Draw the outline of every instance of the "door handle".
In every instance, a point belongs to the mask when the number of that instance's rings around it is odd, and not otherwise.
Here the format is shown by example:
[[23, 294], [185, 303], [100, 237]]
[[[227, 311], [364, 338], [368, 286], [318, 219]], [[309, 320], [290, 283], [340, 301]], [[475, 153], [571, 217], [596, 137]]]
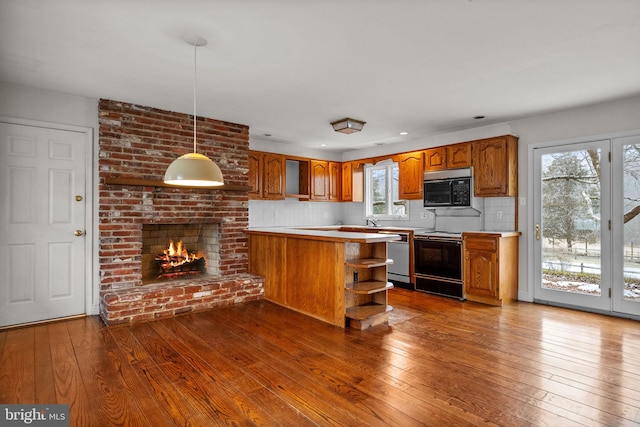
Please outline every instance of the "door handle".
[[540, 240], [540, 224], [536, 224], [535, 227], [535, 234], [536, 240]]
[[86, 233], [82, 230], [78, 230], [80, 229], [76, 230], [75, 229], [74, 235], [77, 236], [82, 236]]

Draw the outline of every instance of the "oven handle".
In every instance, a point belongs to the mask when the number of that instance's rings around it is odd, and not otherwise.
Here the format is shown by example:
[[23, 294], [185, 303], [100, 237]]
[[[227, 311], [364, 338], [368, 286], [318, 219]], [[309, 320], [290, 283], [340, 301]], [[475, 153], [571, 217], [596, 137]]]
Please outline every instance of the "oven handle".
[[435, 237], [432, 236], [428, 237], [414, 237], [414, 240], [429, 241], [436, 242], [440, 242], [453, 243], [458, 245], [462, 245], [462, 240], [458, 239], [453, 239], [445, 237]]
[[415, 275], [417, 279], [418, 278], [431, 279], [446, 282], [457, 284], [463, 284], [463, 280], [452, 279], [439, 276], [434, 276], [417, 273]]

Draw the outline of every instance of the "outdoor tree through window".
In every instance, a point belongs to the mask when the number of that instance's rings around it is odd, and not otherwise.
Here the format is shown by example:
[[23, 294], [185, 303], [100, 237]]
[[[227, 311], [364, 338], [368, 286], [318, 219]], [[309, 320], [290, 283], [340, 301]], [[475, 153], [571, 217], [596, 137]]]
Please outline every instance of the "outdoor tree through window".
[[397, 163], [388, 163], [366, 167], [366, 174], [367, 193], [366, 204], [366, 216], [380, 219], [406, 217], [408, 213], [407, 201], [399, 199], [398, 180], [399, 171]]

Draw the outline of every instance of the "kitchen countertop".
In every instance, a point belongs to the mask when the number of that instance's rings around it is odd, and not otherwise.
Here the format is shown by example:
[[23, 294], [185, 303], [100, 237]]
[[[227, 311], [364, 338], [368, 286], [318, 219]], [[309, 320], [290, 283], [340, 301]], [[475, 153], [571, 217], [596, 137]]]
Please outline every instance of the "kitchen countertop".
[[[344, 231], [340, 231], [340, 227], [349, 228], [354, 228], [350, 226], [330, 226], [326, 227], [263, 227], [249, 228], [245, 230], [248, 234], [259, 234], [263, 235], [272, 234], [283, 235], [298, 238], [327, 241], [346, 241], [365, 243], [370, 243], [400, 240], [400, 236], [395, 234], [374, 232]], [[374, 227], [385, 232], [384, 227]], [[363, 227], [364, 230], [370, 227]]]
[[490, 235], [502, 237], [507, 237], [520, 236], [522, 232], [516, 231], [471, 231], [467, 232], [463, 232], [463, 238], [465, 234], [475, 234]]

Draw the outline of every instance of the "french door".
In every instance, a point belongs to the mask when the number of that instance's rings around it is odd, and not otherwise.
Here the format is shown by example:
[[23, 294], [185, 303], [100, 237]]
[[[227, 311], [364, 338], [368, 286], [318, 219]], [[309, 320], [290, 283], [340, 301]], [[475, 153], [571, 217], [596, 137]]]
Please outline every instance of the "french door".
[[603, 140], [538, 148], [534, 149], [534, 258], [536, 267], [534, 273], [534, 299], [541, 301], [591, 310], [640, 315], [640, 185], [640, 136], [608, 140]]

